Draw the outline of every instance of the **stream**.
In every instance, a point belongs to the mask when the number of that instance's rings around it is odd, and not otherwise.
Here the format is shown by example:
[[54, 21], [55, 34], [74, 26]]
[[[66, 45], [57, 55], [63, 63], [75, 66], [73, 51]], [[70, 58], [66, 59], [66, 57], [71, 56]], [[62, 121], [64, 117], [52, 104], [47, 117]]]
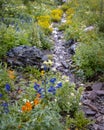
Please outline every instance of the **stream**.
[[[67, 48], [64, 46], [66, 42], [64, 38], [64, 33], [63, 31], [59, 31], [58, 27], [56, 27], [60, 24], [56, 23], [53, 23], [53, 26], [52, 39], [54, 43], [54, 50], [52, 51], [53, 57], [53, 65], [52, 70], [56, 70], [60, 72], [64, 75], [68, 76], [69, 80], [69, 81], [74, 83], [75, 81], [74, 75], [72, 73], [70, 68], [72, 63], [72, 61], [71, 56], [72, 56], [69, 52], [69, 48]], [[66, 22], [65, 18], [65, 14], [64, 14], [61, 20], [61, 24], [62, 23]]]

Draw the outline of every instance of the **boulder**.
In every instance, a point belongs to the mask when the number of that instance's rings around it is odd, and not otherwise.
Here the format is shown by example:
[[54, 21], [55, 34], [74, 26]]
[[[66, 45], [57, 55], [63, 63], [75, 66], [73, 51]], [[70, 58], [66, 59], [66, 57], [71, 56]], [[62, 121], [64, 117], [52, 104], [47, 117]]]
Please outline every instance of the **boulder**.
[[41, 65], [44, 60], [44, 55], [42, 51], [34, 46], [33, 47], [29, 46], [22, 45], [17, 47], [16, 47], [12, 49], [8, 52], [7, 53], [7, 58], [6, 60], [9, 65], [13, 67], [17, 66], [21, 67], [25, 67], [29, 65], [32, 66], [41, 67]]

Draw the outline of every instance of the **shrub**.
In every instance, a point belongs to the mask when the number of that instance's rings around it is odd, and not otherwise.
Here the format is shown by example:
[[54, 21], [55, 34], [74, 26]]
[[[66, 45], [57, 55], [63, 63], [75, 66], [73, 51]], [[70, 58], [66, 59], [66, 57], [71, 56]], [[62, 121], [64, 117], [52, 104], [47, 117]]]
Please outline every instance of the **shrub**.
[[98, 39], [100, 40], [94, 41], [90, 41], [90, 43], [80, 43], [77, 49], [76, 48], [76, 53], [74, 57], [75, 62], [79, 67], [79, 68], [83, 70], [85, 76], [88, 78], [92, 77], [98, 73], [100, 73], [104, 71], [104, 53], [103, 48], [104, 50], [104, 46], [103, 44], [104, 40]]

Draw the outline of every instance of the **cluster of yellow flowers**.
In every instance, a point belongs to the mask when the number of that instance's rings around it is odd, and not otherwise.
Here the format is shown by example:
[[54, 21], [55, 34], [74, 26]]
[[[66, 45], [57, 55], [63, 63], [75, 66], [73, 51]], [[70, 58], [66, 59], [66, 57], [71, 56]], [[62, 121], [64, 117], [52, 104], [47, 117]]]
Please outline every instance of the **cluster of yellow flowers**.
[[72, 20], [71, 20], [74, 13], [75, 12], [73, 8], [71, 8], [66, 11], [67, 19], [66, 24], [69, 25], [72, 23]]
[[11, 70], [6, 71], [8, 72], [8, 74], [9, 78], [13, 80], [14, 78], [15, 80], [15, 72]]
[[60, 21], [63, 14], [63, 11], [60, 9], [56, 9], [52, 11], [51, 14], [52, 21], [57, 22], [59, 22]]
[[52, 31], [51, 23], [51, 19], [49, 15], [45, 15], [47, 16], [40, 16], [36, 19], [38, 19], [38, 25], [43, 28], [43, 29], [45, 32], [46, 33], [51, 33]]

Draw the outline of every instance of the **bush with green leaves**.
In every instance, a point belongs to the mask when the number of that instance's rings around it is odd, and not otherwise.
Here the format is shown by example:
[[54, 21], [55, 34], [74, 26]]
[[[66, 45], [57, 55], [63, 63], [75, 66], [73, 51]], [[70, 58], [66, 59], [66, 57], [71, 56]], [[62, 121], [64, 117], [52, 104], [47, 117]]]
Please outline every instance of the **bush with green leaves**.
[[103, 73], [104, 71], [104, 47], [103, 43], [104, 41], [103, 39], [99, 39], [96, 41], [90, 41], [90, 43], [79, 43], [78, 48], [77, 46], [75, 57], [74, 55], [74, 60], [76, 64], [83, 72], [87, 79], [88, 78], [95, 76], [100, 73]]
[[66, 124], [69, 128], [74, 129], [72, 128], [76, 129], [75, 128], [79, 130], [87, 130], [88, 125], [92, 124], [91, 120], [86, 118], [83, 112], [81, 111], [77, 112], [79, 113], [75, 113], [75, 117], [74, 118], [70, 118], [70, 116], [67, 116], [66, 119]]

